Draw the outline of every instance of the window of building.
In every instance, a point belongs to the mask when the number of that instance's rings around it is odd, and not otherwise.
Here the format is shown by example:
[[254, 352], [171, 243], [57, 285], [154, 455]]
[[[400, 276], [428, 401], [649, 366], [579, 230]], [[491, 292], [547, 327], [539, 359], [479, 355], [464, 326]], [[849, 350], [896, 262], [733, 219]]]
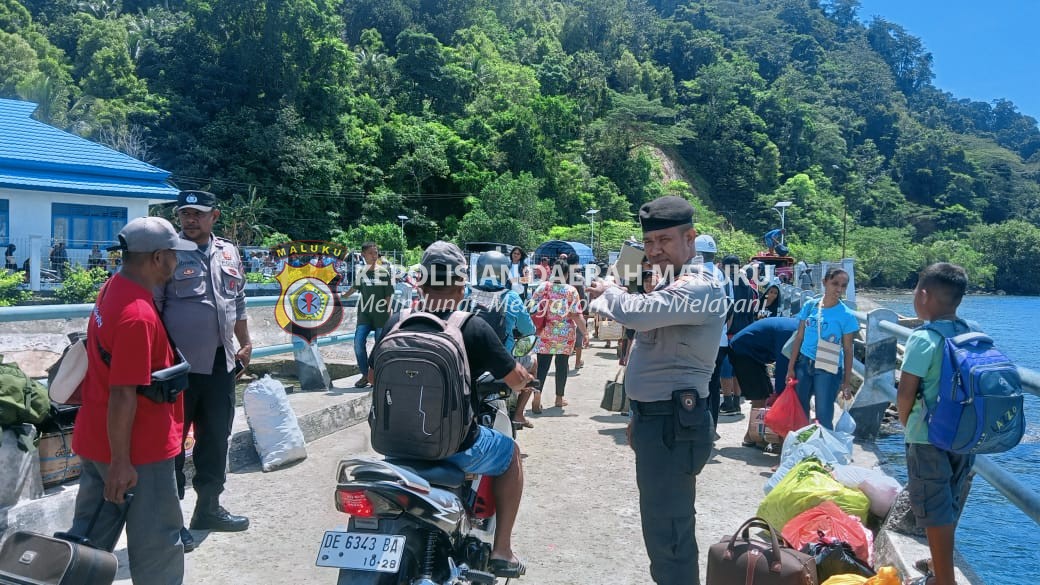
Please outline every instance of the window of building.
[[10, 234], [9, 225], [10, 227], [9, 214], [9, 200], [5, 199], [0, 199], [0, 243], [6, 244], [9, 243]]
[[118, 233], [127, 222], [127, 209], [123, 207], [116, 207], [59, 203], [52, 203], [52, 237], [55, 242], [64, 241], [69, 249], [81, 248], [88, 249], [96, 244], [103, 247], [115, 243]]

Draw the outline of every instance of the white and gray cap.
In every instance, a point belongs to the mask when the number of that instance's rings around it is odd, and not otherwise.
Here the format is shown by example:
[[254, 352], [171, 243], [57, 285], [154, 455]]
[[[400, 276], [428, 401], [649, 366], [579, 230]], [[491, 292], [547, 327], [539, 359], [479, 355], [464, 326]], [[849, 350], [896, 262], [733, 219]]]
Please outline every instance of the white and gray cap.
[[141, 217], [133, 220], [126, 224], [118, 234], [119, 244], [106, 249], [110, 251], [121, 251], [145, 253], [168, 249], [184, 251], [193, 251], [198, 249], [195, 243], [181, 238], [173, 226], [168, 220], [158, 217]]

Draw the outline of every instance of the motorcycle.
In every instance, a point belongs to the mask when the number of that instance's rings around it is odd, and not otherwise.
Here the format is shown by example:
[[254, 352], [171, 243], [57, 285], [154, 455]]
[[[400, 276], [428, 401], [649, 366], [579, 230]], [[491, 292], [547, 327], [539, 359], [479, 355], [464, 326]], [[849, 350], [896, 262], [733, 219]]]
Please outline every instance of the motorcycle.
[[[339, 569], [338, 585], [496, 585], [499, 579], [488, 569], [495, 528], [495, 506], [492, 488], [494, 478], [466, 473], [451, 463], [388, 457], [382, 460], [355, 458], [341, 460], [337, 469], [336, 509], [350, 515], [346, 530], [327, 530], [320, 545], [316, 565]], [[513, 392], [507, 385], [485, 372], [474, 384], [473, 390], [483, 397], [477, 423], [516, 438], [505, 401]], [[518, 340], [512, 351], [514, 358], [525, 358], [536, 345], [537, 337], [529, 336]]]

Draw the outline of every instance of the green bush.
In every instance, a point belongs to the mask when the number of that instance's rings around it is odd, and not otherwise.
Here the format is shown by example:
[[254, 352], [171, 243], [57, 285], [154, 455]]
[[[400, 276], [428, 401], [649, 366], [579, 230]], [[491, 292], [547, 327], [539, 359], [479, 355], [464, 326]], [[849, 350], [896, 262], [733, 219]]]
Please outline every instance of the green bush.
[[0, 271], [0, 306], [11, 306], [28, 299], [32, 294], [27, 291], [21, 290], [18, 288], [24, 281], [25, 273], [21, 271], [12, 272]]
[[104, 268], [95, 268], [88, 270], [80, 266], [76, 266], [69, 269], [61, 286], [55, 290], [55, 296], [64, 303], [74, 304], [93, 303], [96, 299], [100, 285], [108, 279], [109, 275]]
[[245, 274], [247, 283], [262, 284], [271, 283], [276, 282], [274, 278], [270, 277], [266, 277], [263, 272], [248, 272]]

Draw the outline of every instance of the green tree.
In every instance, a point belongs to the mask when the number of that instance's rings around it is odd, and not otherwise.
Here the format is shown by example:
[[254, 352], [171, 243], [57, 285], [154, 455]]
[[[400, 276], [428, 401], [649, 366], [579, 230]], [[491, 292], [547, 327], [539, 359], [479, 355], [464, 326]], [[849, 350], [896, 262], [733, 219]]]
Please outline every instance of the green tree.
[[61, 285], [55, 291], [55, 297], [65, 303], [77, 304], [92, 303], [96, 300], [99, 288], [109, 277], [108, 272], [102, 268], [85, 269], [77, 264], [69, 269]]
[[911, 284], [914, 274], [923, 267], [921, 250], [918, 245], [912, 243], [912, 229], [876, 228], [858, 228], [849, 234], [849, 246], [856, 261], [857, 271], [857, 281], [872, 286], [886, 286], [903, 287]]
[[531, 250], [545, 237], [539, 226], [551, 226], [554, 214], [552, 202], [537, 198], [543, 183], [526, 172], [514, 177], [508, 171], [497, 178], [482, 191], [479, 198], [474, 198], [470, 203], [473, 207], [459, 222], [457, 240], [461, 242], [476, 241], [494, 241], [518, 245]]
[[976, 250], [980, 251], [995, 267], [993, 286], [1012, 294], [1040, 294], [1040, 276], [1034, 268], [1040, 249], [1040, 228], [1021, 220], [1011, 220], [1001, 224], [981, 226], [977, 226], [969, 233], [968, 240]]

